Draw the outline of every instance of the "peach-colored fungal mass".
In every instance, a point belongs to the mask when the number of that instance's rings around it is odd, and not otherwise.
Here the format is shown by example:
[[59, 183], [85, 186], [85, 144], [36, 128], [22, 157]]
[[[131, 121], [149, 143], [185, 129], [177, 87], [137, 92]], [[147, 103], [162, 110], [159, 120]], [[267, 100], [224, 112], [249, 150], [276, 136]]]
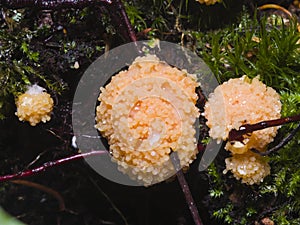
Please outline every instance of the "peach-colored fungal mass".
[[[227, 140], [230, 129], [239, 129], [240, 126], [247, 123], [251, 124], [267, 120], [277, 119], [280, 118], [281, 104], [279, 94], [272, 88], [265, 85], [256, 78], [255, 77], [252, 81], [245, 76], [243, 77], [229, 80], [216, 88], [214, 92], [210, 95], [207, 103], [205, 107], [205, 117], [208, 119], [207, 124], [210, 129], [209, 134], [212, 138], [220, 140]], [[273, 141], [279, 127], [273, 127], [253, 132], [250, 136], [245, 138], [244, 145], [237, 143], [227, 143], [226, 149], [239, 154], [246, 152], [250, 148], [255, 148], [262, 151], [265, 149], [266, 145]]]
[[18, 97], [16, 101], [17, 111], [15, 114], [18, 116], [20, 121], [28, 121], [32, 127], [41, 122], [45, 122], [44, 123], [50, 120], [51, 116], [50, 115], [53, 109], [53, 100], [49, 94], [45, 92], [44, 93], [45, 89], [35, 84], [28, 88], [28, 89], [25, 93], [18, 96]]
[[256, 183], [262, 182], [264, 178], [265, 177], [270, 174], [270, 166], [269, 166], [267, 161], [261, 156], [254, 153], [248, 152], [249, 153], [239, 154], [235, 154], [231, 157], [230, 157], [226, 159], [225, 158], [226, 168], [223, 173], [227, 173], [227, 171], [231, 171], [236, 179], [241, 179], [242, 183], [246, 183], [247, 184], [252, 185]]
[[[204, 114], [207, 119], [207, 124], [210, 129], [209, 134], [212, 138], [219, 140], [227, 140], [230, 129], [237, 129], [244, 124], [252, 124], [267, 120], [277, 119], [281, 117], [281, 104], [279, 94], [273, 89], [262, 83], [257, 77], [251, 80], [244, 75], [243, 77], [229, 80], [216, 88], [214, 92], [210, 95], [206, 104]], [[244, 183], [250, 184], [259, 183], [270, 171], [267, 164], [263, 162], [262, 158], [249, 154], [251, 147], [264, 152], [269, 143], [273, 141], [279, 127], [272, 127], [252, 132], [254, 133], [244, 135], [243, 142], [236, 141], [228, 142], [224, 148], [232, 152], [233, 157], [226, 160], [226, 172], [231, 170], [236, 178], [241, 178]], [[249, 162], [250, 166], [255, 164], [254, 168], [259, 168], [260, 171], [254, 171], [246, 166], [242, 175], [236, 168], [240, 168], [241, 164], [245, 165]], [[248, 158], [251, 156], [251, 160]]]
[[111, 82], [105, 87], [100, 87], [101, 93], [99, 97], [100, 104], [97, 108], [96, 117], [96, 127], [109, 142], [112, 158], [118, 165], [119, 170], [127, 174], [132, 178], [140, 181], [147, 186], [164, 180], [175, 173], [169, 156], [171, 149], [178, 152], [182, 166], [188, 166], [195, 158], [197, 154], [194, 122], [199, 115], [198, 110], [195, 105], [197, 98], [195, 88], [199, 85], [196, 81], [196, 78], [185, 71], [174, 68], [163, 62], [154, 56], [138, 57], [127, 70], [123, 71], [112, 77]]

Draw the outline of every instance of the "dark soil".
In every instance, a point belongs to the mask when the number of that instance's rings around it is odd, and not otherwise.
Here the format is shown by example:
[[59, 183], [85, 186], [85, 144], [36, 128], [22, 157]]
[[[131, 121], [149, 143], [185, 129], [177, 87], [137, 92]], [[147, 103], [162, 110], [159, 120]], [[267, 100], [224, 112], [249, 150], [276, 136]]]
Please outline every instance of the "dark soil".
[[[67, 209], [59, 211], [58, 201], [52, 196], [38, 189], [8, 182], [0, 185], [0, 204], [8, 213], [29, 225], [99, 225], [103, 224], [158, 225], [185, 225], [194, 224], [183, 194], [175, 177], [165, 182], [148, 187], [135, 187], [119, 185], [103, 178], [91, 169], [82, 159], [62, 166], [50, 169], [26, 180], [44, 185], [58, 192], [63, 198]], [[104, 40], [108, 39], [112, 47], [121, 44], [124, 40], [115, 35], [110, 39], [103, 26], [102, 21], [94, 20], [95, 14], [75, 24], [67, 24], [65, 15], [67, 12], [59, 12], [55, 14], [54, 28], [64, 27], [68, 33], [64, 34], [60, 28], [53, 32], [53, 36], [45, 43], [43, 39], [35, 40], [35, 50], [40, 52], [43, 63], [42, 69], [49, 71], [64, 80], [69, 87], [62, 95], [57, 97], [52, 120], [48, 123], [32, 127], [26, 123], [22, 123], [14, 116], [0, 122], [0, 168], [1, 174], [8, 174], [21, 171], [40, 154], [40, 159], [30, 168], [35, 167], [45, 162], [77, 154], [77, 150], [71, 147], [72, 132], [71, 121], [71, 103], [77, 83], [84, 71], [96, 58], [104, 52], [93, 52], [89, 58], [83, 53], [86, 48], [97, 45], [104, 46]], [[199, 172], [198, 167], [200, 155], [185, 175], [204, 224], [209, 225], [220, 224], [220, 221], [213, 221], [210, 217], [208, 212], [210, 206], [205, 205], [205, 198], [208, 194], [208, 181], [204, 172]], [[61, 54], [58, 44], [60, 38], [71, 39], [83, 45], [66, 54]], [[73, 62], [68, 62], [69, 57], [74, 55], [81, 65], [79, 70], [69, 69]], [[35, 18], [37, 12], [33, 10], [28, 12], [28, 18]]]
[[[193, 224], [184, 196], [176, 179], [174, 178], [165, 182], [147, 188], [118, 185], [103, 178], [95, 172], [83, 161], [78, 161], [48, 170], [27, 180], [44, 185], [60, 193], [64, 199], [66, 210], [60, 212], [58, 202], [53, 196], [34, 188], [12, 183], [2, 184], [0, 194], [0, 204], [9, 213], [27, 224], [34, 225], [51, 225], [55, 224], [68, 225], [126, 224], [121, 215], [121, 212], [126, 219], [128, 224]], [[66, 150], [51, 148], [51, 145], [57, 146], [58, 142], [41, 127], [33, 128], [26, 124], [20, 124], [15, 119], [5, 123], [1, 123], [1, 130], [5, 130], [7, 144], [7, 151], [1, 151], [1, 158], [7, 159], [0, 165], [2, 173], [22, 170], [29, 162], [46, 149], [51, 149], [44, 153], [39, 161], [43, 162], [76, 153], [70, 149]], [[203, 198], [207, 193], [207, 181], [204, 174], [197, 171], [198, 159], [186, 174], [186, 177], [205, 224], [213, 224], [209, 217], [207, 212], [202, 203]]]
[[[103, 178], [91, 169], [82, 159], [66, 165], [50, 169], [25, 180], [42, 185], [58, 192], [63, 198], [66, 208], [61, 212], [58, 200], [40, 189], [9, 182], [0, 184], [0, 204], [8, 213], [29, 225], [89, 225], [112, 224], [153, 225], [174, 224], [194, 224], [183, 194], [175, 177], [165, 182], [147, 188], [118, 185]], [[73, 14], [77, 15], [76, 11], [62, 11], [52, 13], [55, 17], [52, 33], [38, 36], [33, 42], [33, 49], [39, 52], [42, 63], [41, 71], [49, 72], [63, 81], [68, 88], [63, 92], [61, 96], [51, 93], [55, 98], [55, 108], [50, 122], [32, 127], [27, 123], [20, 122], [17, 117], [13, 115], [0, 123], [0, 157], [1, 161], [0, 168], [1, 174], [10, 174], [24, 170], [39, 155], [39, 160], [28, 168], [34, 168], [46, 162], [76, 154], [78, 150], [71, 147], [71, 141], [73, 134], [71, 123], [71, 106], [74, 93], [78, 82], [83, 73], [93, 60], [100, 56], [103, 52], [92, 52], [88, 58], [85, 54], [85, 49], [92, 48], [96, 45], [103, 46], [108, 35], [100, 20], [95, 20], [94, 10], [82, 21], [78, 21], [74, 24], [68, 24], [68, 18]], [[208, 187], [205, 175], [197, 171], [199, 160], [196, 160], [186, 174], [186, 178], [205, 224], [213, 224], [209, 217], [207, 210], [202, 203]], [[27, 26], [35, 26], [37, 16], [45, 20], [45, 14], [41, 15], [36, 10], [27, 10]], [[62, 40], [66, 42], [70, 40], [76, 42], [77, 46], [66, 53], [61, 52]], [[115, 35], [108, 41], [112, 47], [123, 43], [123, 39]], [[80, 65], [78, 70], [70, 69], [74, 62], [71, 58], [76, 58]]]

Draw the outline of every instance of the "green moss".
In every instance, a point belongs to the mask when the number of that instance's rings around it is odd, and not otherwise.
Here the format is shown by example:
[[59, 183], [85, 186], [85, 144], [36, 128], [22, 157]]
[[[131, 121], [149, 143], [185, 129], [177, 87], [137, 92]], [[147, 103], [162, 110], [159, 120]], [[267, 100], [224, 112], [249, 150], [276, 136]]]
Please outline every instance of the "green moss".
[[222, 196], [224, 194], [222, 190], [224, 188], [222, 179], [221, 175], [218, 170], [215, 164], [213, 162], [208, 168], [208, 173], [210, 180], [210, 184], [213, 188], [209, 190], [210, 196], [213, 198], [218, 198]]
[[294, 89], [299, 90], [299, 82], [294, 82], [300, 78], [299, 71], [299, 46], [298, 42], [300, 35], [297, 30], [297, 24], [295, 20], [291, 20], [291, 25], [287, 26], [281, 23], [280, 25], [270, 25], [267, 18], [262, 18], [262, 21], [250, 20], [248, 16], [244, 16], [240, 24], [204, 35], [198, 42], [198, 46], [199, 54], [204, 58], [218, 78], [220, 82], [246, 74], [250, 77], [260, 76], [262, 81], [278, 90], [289, 90]]
[[1, 24], [0, 35], [0, 83], [1, 87], [0, 96], [0, 119], [4, 119], [11, 112], [14, 107], [14, 98], [26, 90], [28, 85], [36, 82], [41, 83], [46, 88], [57, 93], [61, 92], [63, 88], [62, 83], [55, 81], [47, 74], [43, 74], [39, 69], [40, 66], [39, 61], [39, 52], [33, 50], [31, 43], [33, 39], [37, 36], [37, 31], [33, 31], [31, 30], [23, 24], [25, 22], [23, 10], [7, 10], [2, 13], [5, 13], [5, 21]]
[[[204, 33], [192, 31], [187, 33], [193, 36], [196, 41], [196, 48], [198, 53], [210, 67], [217, 78], [221, 83], [231, 78], [240, 77], [245, 74], [252, 78], [258, 75], [265, 84], [274, 88], [280, 93], [282, 104], [282, 117], [300, 114], [300, 59], [300, 48], [299, 43], [300, 35], [297, 29], [297, 23], [295, 19], [290, 19], [288, 25], [279, 17], [268, 18], [264, 17], [259, 20], [250, 18], [245, 12], [238, 24], [220, 30]], [[300, 140], [299, 132], [286, 146], [270, 156], [271, 174], [261, 185], [247, 186], [227, 175], [221, 181], [221, 169], [215, 169], [224, 167], [224, 159], [215, 161], [217, 167], [211, 166], [208, 171], [208, 176], [215, 181], [211, 183], [210, 196], [210, 205], [214, 205], [211, 215], [229, 224], [251, 224], [264, 218], [269, 217], [278, 224], [299, 224], [300, 196], [300, 156], [299, 152]], [[289, 124], [281, 127], [274, 141], [270, 146], [275, 145], [298, 124]]]
[[131, 24], [133, 24], [135, 30], [140, 31], [138, 32], [142, 31], [147, 28], [147, 26], [146, 21], [142, 18], [145, 18], [142, 12], [140, 7], [136, 5], [133, 5], [133, 3], [131, 1], [127, 2], [128, 1], [124, 2], [124, 3], [129, 20], [130, 20]]

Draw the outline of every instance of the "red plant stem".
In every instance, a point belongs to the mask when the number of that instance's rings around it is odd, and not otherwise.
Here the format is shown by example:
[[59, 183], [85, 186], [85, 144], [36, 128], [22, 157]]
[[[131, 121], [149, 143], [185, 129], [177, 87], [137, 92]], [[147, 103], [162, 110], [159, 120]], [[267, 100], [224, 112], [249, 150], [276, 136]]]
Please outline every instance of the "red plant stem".
[[198, 98], [196, 104], [197, 107], [200, 108], [204, 108], [206, 102], [206, 98], [202, 92], [202, 91], [199, 86], [198, 88], [197, 86], [196, 91]]
[[229, 133], [228, 141], [243, 141], [243, 135], [254, 132], [255, 131], [271, 127], [278, 126], [288, 123], [300, 121], [300, 114], [294, 116], [283, 118], [272, 120], [264, 121], [254, 124], [247, 124], [240, 126], [238, 130], [234, 129], [232, 129]]
[[85, 157], [93, 156], [95, 155], [108, 154], [108, 152], [107, 151], [97, 150], [95, 151], [93, 151], [85, 153], [75, 155], [65, 158], [54, 161], [47, 162], [45, 163], [39, 167], [32, 169], [30, 169], [13, 174], [8, 175], [0, 176], [0, 182], [3, 182], [15, 179], [18, 179], [27, 177], [32, 176], [45, 171], [49, 168], [56, 167], [54, 166], [62, 165], [69, 162], [74, 161], [81, 159]]
[[262, 152], [256, 149], [249, 149], [253, 152], [258, 154], [262, 156], [265, 156], [270, 154], [278, 150], [286, 145], [296, 134], [300, 129], [300, 122], [297, 127], [289, 134], [283, 139], [281, 140], [279, 144], [268, 150], [264, 152]]
[[[119, 24], [119, 27], [122, 32], [122, 30], [126, 31], [128, 36], [132, 42], [136, 42], [137, 40], [135, 32], [130, 22], [126, 12], [125, 9], [123, 2], [120, 0], [113, 0], [111, 4], [111, 7], [120, 14], [119, 17], [120, 18], [114, 18], [115, 14], [114, 12], [110, 14], [112, 15], [111, 16], [115, 21], [116, 19], [115, 23]], [[121, 29], [124, 25], [125, 29]], [[126, 38], [126, 35], [122, 35], [125, 36]]]
[[177, 152], [171, 152], [170, 157], [174, 167], [176, 171], [176, 175], [182, 190], [185, 196], [185, 198], [194, 221], [196, 225], [203, 225], [203, 224], [199, 215], [199, 213], [193, 198], [186, 180], [183, 173], [182, 168], [181, 170], [180, 160], [178, 156]]
[[25, 180], [13, 180], [12, 183], [24, 185], [30, 187], [35, 188], [39, 190], [49, 194], [54, 197], [58, 201], [59, 205], [59, 209], [60, 211], [64, 211], [66, 209], [64, 200], [60, 193], [56, 191], [51, 188], [45, 186], [37, 183]]
[[186, 181], [183, 173], [181, 169], [180, 171], [177, 171], [176, 175], [177, 177], [184, 194], [186, 199], [186, 201], [188, 204], [189, 209], [192, 215], [194, 221], [196, 225], [203, 225], [203, 224], [199, 215], [199, 213], [192, 196], [188, 185]]

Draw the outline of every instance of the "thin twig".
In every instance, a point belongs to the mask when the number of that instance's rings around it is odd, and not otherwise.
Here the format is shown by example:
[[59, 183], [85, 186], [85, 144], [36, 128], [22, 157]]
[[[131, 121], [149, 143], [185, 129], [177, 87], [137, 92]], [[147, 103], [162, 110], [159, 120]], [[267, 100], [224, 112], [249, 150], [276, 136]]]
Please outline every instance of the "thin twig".
[[122, 219], [123, 220], [125, 225], [128, 225], [128, 223], [124, 215], [123, 214], [117, 207], [114, 203], [109, 197], [101, 188], [94, 180], [89, 177], [89, 179], [94, 185], [101, 193], [107, 200], [111, 205], [112, 207]]
[[28, 169], [29, 168], [38, 161], [41, 157], [42, 156], [48, 151], [46, 150], [42, 152], [38, 155], [38, 156], [25, 167], [25, 169]]
[[267, 4], [263, 5], [257, 8], [260, 10], [269, 9], [274, 9], [279, 10], [283, 12], [289, 16], [291, 18], [293, 17], [290, 11], [289, 11], [283, 7], [279, 5], [275, 4]]
[[253, 152], [258, 154], [262, 156], [265, 156], [271, 154], [271, 153], [276, 151], [285, 146], [296, 134], [300, 129], [300, 122], [297, 127], [288, 135], [277, 145], [270, 149], [264, 152], [260, 152], [259, 150], [255, 149], [249, 149]]
[[14, 181], [9, 181], [16, 184], [26, 185], [24, 186], [26, 186], [35, 188], [41, 191], [45, 192], [54, 197], [58, 201], [59, 205], [59, 209], [60, 211], [64, 211], [65, 209], [65, 205], [63, 197], [56, 191], [50, 188], [40, 184], [34, 182], [23, 180], [12, 180]]
[[108, 152], [106, 151], [100, 150], [97, 150], [89, 152], [80, 154], [79, 154], [68, 157], [54, 161], [47, 162], [42, 165], [42, 166], [32, 169], [30, 169], [13, 174], [8, 175], [0, 176], [0, 182], [2, 182], [9, 181], [15, 179], [23, 178], [35, 175], [39, 173], [43, 172], [48, 169], [56, 166], [65, 164], [65, 163], [78, 160], [83, 158], [86, 157], [104, 154], [108, 154]]
[[271, 127], [278, 126], [289, 123], [293, 122], [297, 122], [300, 121], [300, 114], [298, 115], [293, 116], [277, 119], [273, 120], [263, 121], [258, 123], [252, 124], [245, 124], [241, 126], [240, 126], [238, 130], [234, 129], [230, 130], [228, 138], [229, 141], [238, 141], [242, 142], [244, 139], [243, 135], [251, 133], [255, 131], [260, 130]]
[[[123, 26], [121, 25], [125, 26], [126, 29], [125, 29], [128, 33], [128, 35], [130, 39], [130, 41], [135, 42], [137, 41], [136, 34], [130, 22], [126, 12], [125, 9], [125, 7], [122, 1], [120, 0], [114, 0], [111, 5], [116, 8], [115, 9], [116, 11], [120, 13], [120, 17], [119, 26]], [[115, 14], [113, 13], [110, 15], [112, 16]], [[119, 27], [121, 28], [123, 27]]]
[[176, 151], [171, 151], [170, 157], [174, 167], [176, 171], [176, 175], [178, 179], [180, 185], [185, 196], [185, 198], [194, 221], [196, 225], [203, 225], [203, 224], [199, 215], [199, 213], [193, 198], [186, 180], [183, 173], [182, 168], [181, 170], [180, 160]]

